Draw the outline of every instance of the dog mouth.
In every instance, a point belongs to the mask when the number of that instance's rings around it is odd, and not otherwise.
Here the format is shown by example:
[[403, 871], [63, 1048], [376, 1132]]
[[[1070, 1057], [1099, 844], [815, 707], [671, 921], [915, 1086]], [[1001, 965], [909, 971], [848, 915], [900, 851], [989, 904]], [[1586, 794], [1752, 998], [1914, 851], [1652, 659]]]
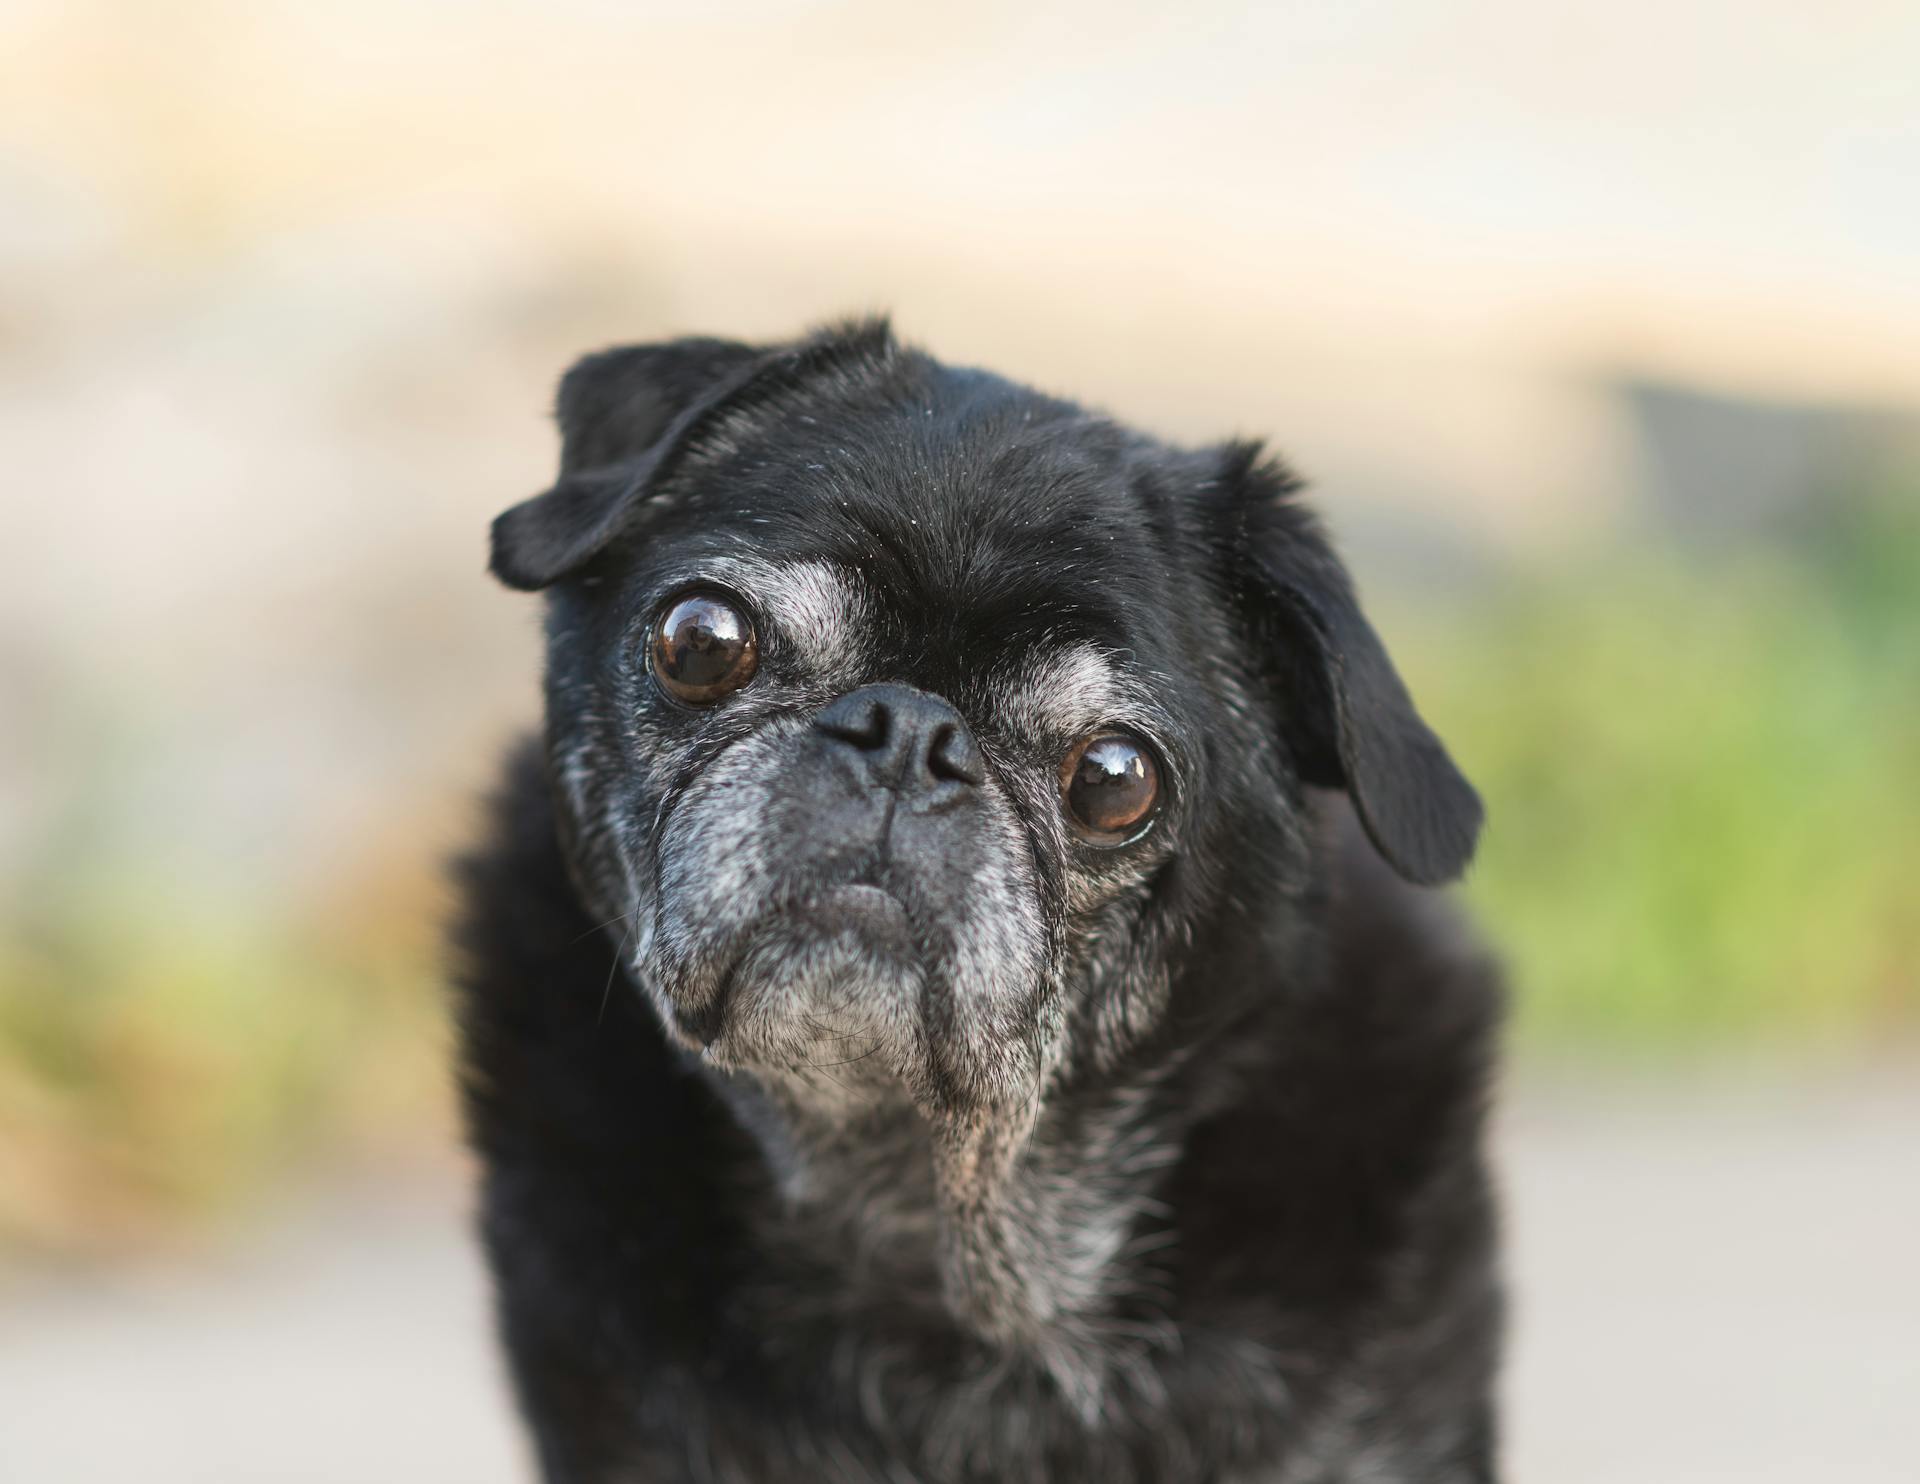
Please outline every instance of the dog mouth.
[[830, 1013], [838, 1020], [874, 1008], [860, 1003], [894, 982], [911, 981], [916, 992], [924, 971], [921, 938], [907, 904], [893, 891], [872, 881], [838, 884], [772, 907], [737, 938], [715, 980], [713, 992], [696, 1006], [673, 1005], [676, 1028], [716, 1060], [731, 1060], [739, 1020]]
[[871, 883], [851, 883], [831, 888], [788, 912], [826, 930], [842, 927], [852, 929], [907, 952], [913, 951], [915, 937], [911, 918], [904, 902], [890, 890]]
[[926, 1105], [957, 1106], [1032, 1082], [1013, 1070], [1027, 1063], [1048, 962], [1043, 902], [1023, 851], [1032, 850], [1011, 805], [983, 785], [971, 810], [901, 812], [887, 788], [847, 798], [831, 752], [807, 735], [807, 748], [782, 733], [735, 746], [706, 764], [695, 783], [657, 814], [651, 833], [654, 932], [640, 951], [639, 977], [667, 1033], [709, 1068], [777, 1086], [785, 1096], [884, 1099], [898, 1095]]

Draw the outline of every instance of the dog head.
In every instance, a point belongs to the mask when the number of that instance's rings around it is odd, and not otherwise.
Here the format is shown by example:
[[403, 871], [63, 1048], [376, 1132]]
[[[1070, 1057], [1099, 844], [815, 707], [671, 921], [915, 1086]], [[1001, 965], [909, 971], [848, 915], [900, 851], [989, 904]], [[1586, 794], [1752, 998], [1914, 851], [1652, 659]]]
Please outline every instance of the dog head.
[[585, 358], [563, 380], [561, 479], [494, 523], [492, 570], [510, 586], [549, 593], [549, 759], [575, 881], [670, 1035], [707, 1061], [837, 1117], [907, 1099], [934, 1129], [946, 1188], [962, 1203], [989, 1185], [1054, 1085], [1113, 1068], [1173, 1027], [1202, 1023], [1226, 996], [1274, 986], [1188, 982], [1196, 943], [1266, 936], [1308, 879], [1307, 785], [1346, 790], [1384, 859], [1420, 884], [1449, 880], [1468, 862], [1481, 816], [1475, 795], [1417, 715], [1339, 565], [1284, 473], [1248, 446], [1175, 450], [1065, 402], [899, 347], [883, 324], [866, 322], [772, 349], [704, 339], [618, 349]]

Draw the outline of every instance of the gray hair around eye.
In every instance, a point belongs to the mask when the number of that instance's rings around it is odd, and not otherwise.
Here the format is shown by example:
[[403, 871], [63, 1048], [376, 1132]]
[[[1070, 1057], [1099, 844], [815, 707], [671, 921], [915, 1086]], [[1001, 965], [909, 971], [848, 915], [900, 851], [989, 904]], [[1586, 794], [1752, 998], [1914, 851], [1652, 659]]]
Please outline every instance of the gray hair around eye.
[[828, 684], [849, 685], [857, 683], [870, 659], [866, 647], [872, 628], [870, 603], [852, 575], [834, 564], [816, 560], [778, 561], [755, 557], [717, 557], [701, 564], [700, 577], [728, 586], [750, 600], [767, 620], [769, 638], [792, 647], [803, 666]]

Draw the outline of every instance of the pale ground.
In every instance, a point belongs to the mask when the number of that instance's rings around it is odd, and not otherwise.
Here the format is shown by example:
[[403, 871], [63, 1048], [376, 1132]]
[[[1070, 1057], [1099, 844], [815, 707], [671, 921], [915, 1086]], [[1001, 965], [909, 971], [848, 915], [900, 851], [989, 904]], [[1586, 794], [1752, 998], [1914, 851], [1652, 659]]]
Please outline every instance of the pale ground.
[[[1502, 1131], [1519, 1317], [1509, 1383], [1509, 1477], [1538, 1484], [1913, 1483], [1920, 1471], [1920, 1082], [1907, 1071], [1806, 1088], [1525, 1091]], [[206, 1267], [23, 1286], [0, 1302], [0, 1479], [7, 1484], [368, 1484], [503, 1484], [528, 1477], [486, 1334], [481, 1283], [453, 1183], [426, 1180], [403, 1192], [356, 1190], [317, 1196], [251, 1245]]]

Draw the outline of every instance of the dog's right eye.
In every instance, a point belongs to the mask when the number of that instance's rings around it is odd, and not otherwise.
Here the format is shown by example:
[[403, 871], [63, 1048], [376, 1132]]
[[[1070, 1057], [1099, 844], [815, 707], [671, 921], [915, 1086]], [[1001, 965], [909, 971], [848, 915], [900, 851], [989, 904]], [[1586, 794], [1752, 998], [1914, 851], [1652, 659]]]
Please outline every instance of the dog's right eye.
[[668, 695], [686, 705], [707, 707], [748, 683], [755, 671], [758, 657], [756, 637], [751, 622], [739, 608], [718, 593], [700, 591], [682, 594], [667, 603], [654, 623], [648, 646], [648, 663], [658, 683]]

